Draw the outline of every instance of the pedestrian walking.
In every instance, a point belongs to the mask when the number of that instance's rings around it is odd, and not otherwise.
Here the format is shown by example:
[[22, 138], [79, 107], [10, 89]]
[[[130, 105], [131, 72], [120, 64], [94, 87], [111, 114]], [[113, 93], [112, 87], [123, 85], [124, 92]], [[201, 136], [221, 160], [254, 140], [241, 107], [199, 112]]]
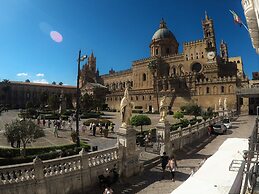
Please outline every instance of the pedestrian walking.
[[56, 123], [54, 126], [54, 129], [53, 133], [54, 131], [54, 136], [57, 137], [58, 137], [58, 127]]
[[174, 157], [170, 157], [170, 158], [168, 162], [168, 166], [172, 176], [172, 180], [175, 181], [175, 174], [177, 166], [176, 161]]
[[52, 127], [51, 126], [51, 122], [49, 118], [48, 120], [48, 128]]
[[163, 173], [162, 179], [163, 178], [165, 177], [165, 170], [169, 160], [169, 158], [166, 154], [166, 152], [163, 152], [163, 155], [161, 157], [161, 161]]
[[96, 124], [94, 122], [92, 126], [93, 130], [93, 136], [96, 136]]
[[45, 127], [46, 123], [46, 121], [44, 117], [43, 119], [43, 127]]

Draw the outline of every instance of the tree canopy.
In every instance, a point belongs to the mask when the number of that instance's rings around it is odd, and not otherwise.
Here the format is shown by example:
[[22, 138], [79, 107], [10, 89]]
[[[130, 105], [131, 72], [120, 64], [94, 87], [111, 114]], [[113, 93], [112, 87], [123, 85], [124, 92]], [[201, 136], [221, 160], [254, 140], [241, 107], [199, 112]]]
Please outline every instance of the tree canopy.
[[131, 117], [131, 122], [130, 120], [131, 125], [136, 126], [141, 126], [141, 133], [142, 131], [142, 126], [145, 125], [149, 125], [151, 124], [151, 120], [148, 116], [144, 115], [135, 115]]
[[12, 143], [13, 142], [18, 141], [22, 143], [23, 145], [23, 153], [25, 157], [25, 151], [27, 143], [35, 139], [45, 136], [43, 129], [30, 120], [24, 120], [18, 121], [20, 120], [15, 120], [10, 123], [5, 125], [5, 130], [4, 134], [7, 138], [8, 141]]

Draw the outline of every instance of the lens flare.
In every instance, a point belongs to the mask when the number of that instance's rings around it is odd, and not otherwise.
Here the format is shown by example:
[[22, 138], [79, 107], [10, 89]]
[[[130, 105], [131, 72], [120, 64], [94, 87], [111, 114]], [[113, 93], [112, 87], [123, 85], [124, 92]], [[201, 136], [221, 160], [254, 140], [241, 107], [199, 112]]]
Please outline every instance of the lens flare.
[[63, 41], [63, 37], [62, 36], [59, 32], [55, 31], [51, 31], [50, 34], [51, 39], [56, 42], [59, 43]]

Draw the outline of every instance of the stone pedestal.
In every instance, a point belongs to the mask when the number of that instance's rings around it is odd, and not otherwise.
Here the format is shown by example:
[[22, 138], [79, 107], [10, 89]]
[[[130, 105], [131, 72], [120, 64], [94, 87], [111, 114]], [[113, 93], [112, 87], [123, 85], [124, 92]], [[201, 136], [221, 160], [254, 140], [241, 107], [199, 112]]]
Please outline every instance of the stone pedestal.
[[172, 144], [170, 140], [170, 125], [168, 121], [161, 121], [156, 125], [157, 133], [157, 137], [161, 136], [161, 144], [160, 155], [163, 155], [163, 152], [167, 152], [165, 153], [170, 156], [172, 155]]
[[224, 115], [224, 111], [222, 107], [219, 107], [219, 108], [218, 112], [220, 117], [223, 117]]
[[136, 148], [136, 131], [131, 127], [133, 126], [127, 126], [126, 128], [120, 127], [117, 132], [117, 142], [120, 147], [122, 147], [123, 150], [121, 164], [122, 176], [127, 177], [137, 174], [140, 172], [139, 153]]

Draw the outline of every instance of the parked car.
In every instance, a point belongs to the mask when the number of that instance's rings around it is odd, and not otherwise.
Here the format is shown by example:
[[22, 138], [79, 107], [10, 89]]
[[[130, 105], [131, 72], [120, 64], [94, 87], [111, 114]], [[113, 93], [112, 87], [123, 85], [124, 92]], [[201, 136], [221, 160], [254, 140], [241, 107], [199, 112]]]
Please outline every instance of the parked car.
[[222, 123], [217, 123], [213, 125], [213, 132], [219, 134], [225, 134], [227, 130], [227, 127]]
[[222, 122], [223, 122], [223, 123], [227, 128], [228, 129], [232, 127], [232, 123], [229, 118], [224, 118]]

